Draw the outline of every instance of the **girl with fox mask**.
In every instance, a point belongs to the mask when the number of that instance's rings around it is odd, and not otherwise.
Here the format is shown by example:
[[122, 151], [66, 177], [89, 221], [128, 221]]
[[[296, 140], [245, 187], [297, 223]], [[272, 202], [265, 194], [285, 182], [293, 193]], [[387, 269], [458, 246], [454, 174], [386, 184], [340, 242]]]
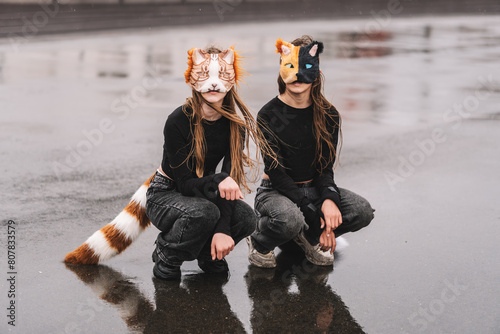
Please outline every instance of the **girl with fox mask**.
[[373, 217], [373, 210], [368, 202], [362, 197], [346, 189], [338, 188], [334, 181], [333, 167], [338, 155], [341, 119], [337, 110], [327, 101], [322, 92], [323, 77], [319, 68], [319, 55], [323, 50], [323, 43], [314, 40], [307, 35], [288, 43], [278, 39], [276, 45], [280, 58], [280, 72], [278, 77], [279, 95], [264, 106], [258, 114], [258, 122], [268, 144], [277, 158], [277, 162], [263, 151], [265, 168], [261, 185], [257, 190], [255, 201], [255, 209], [259, 217], [256, 231], [247, 240], [249, 247], [249, 262], [258, 267], [275, 267], [276, 263], [273, 249], [278, 246], [284, 249], [299, 246], [304, 250], [307, 259], [314, 264], [328, 266], [333, 264], [333, 255], [336, 245], [335, 238], [347, 232], [356, 231], [368, 225]]

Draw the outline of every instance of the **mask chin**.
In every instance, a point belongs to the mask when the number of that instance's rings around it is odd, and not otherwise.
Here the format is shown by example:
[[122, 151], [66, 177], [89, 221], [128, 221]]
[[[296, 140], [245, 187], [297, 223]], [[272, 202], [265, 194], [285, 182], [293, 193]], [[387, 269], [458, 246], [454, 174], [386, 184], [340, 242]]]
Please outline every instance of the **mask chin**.
[[298, 82], [296, 83], [312, 84], [315, 80], [316, 79], [311, 80], [302, 78], [303, 79], [297, 80], [294, 82], [292, 83]]
[[225, 82], [221, 80], [215, 81], [211, 80], [211, 81], [200, 83], [192, 85], [193, 89], [201, 93], [206, 93], [214, 90], [223, 93], [227, 93], [233, 86], [233, 84], [229, 82]]

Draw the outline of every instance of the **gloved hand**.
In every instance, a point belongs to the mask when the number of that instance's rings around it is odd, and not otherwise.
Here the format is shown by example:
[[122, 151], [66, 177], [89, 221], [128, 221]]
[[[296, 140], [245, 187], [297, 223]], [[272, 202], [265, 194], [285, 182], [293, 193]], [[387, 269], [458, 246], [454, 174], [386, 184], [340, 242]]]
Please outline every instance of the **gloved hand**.
[[306, 222], [309, 226], [309, 228], [320, 229], [321, 223], [320, 218], [324, 218], [324, 216], [321, 210], [316, 207], [313, 203], [307, 203], [309, 204], [300, 206], [300, 209], [304, 216]]

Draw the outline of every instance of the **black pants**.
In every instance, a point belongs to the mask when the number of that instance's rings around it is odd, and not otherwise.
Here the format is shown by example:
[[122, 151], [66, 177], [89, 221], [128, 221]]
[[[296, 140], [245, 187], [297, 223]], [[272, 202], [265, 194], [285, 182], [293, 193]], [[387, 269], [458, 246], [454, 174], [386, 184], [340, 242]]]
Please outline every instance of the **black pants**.
[[[254, 241], [261, 250], [271, 250], [293, 239], [304, 229], [304, 233], [309, 242], [314, 245], [318, 243], [322, 230], [319, 225], [314, 225], [306, 222], [302, 213], [296, 204], [288, 198], [272, 188], [271, 182], [267, 180], [263, 180], [262, 184], [257, 190], [257, 194], [255, 200], [255, 209], [259, 218], [257, 229], [252, 235]], [[374, 211], [368, 201], [362, 197], [346, 189], [340, 188], [341, 204], [342, 224], [333, 231], [336, 237], [348, 232], [353, 232], [365, 227], [370, 223], [374, 216]], [[317, 206], [321, 206], [319, 193], [314, 186], [300, 188], [308, 199]]]
[[[193, 260], [203, 256], [210, 257], [210, 247], [213, 234], [220, 215], [218, 207], [212, 202], [206, 198], [184, 196], [176, 190], [175, 183], [158, 172], [150, 184], [147, 194], [146, 212], [149, 219], [161, 232], [158, 236], [157, 241], [161, 251], [159, 255], [161, 260], [170, 265], [180, 265], [185, 261]], [[236, 200], [230, 223], [231, 236], [236, 244], [255, 230], [257, 220], [253, 209], [243, 201]]]

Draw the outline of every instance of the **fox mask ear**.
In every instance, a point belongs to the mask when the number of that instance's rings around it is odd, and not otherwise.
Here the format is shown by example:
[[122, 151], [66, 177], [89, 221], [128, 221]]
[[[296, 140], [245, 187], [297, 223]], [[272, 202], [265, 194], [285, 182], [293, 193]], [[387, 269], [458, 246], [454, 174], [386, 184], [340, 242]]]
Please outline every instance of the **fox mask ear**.
[[298, 73], [299, 63], [298, 52], [300, 48], [293, 45], [280, 39], [276, 40], [276, 52], [280, 54], [280, 75], [285, 83], [290, 83], [294, 81], [298, 80], [296, 74]]
[[289, 43], [283, 41], [279, 38], [276, 42], [276, 48], [277, 48], [276, 52], [279, 53], [284, 56], [288, 56], [291, 52], [293, 47], [293, 45]]

